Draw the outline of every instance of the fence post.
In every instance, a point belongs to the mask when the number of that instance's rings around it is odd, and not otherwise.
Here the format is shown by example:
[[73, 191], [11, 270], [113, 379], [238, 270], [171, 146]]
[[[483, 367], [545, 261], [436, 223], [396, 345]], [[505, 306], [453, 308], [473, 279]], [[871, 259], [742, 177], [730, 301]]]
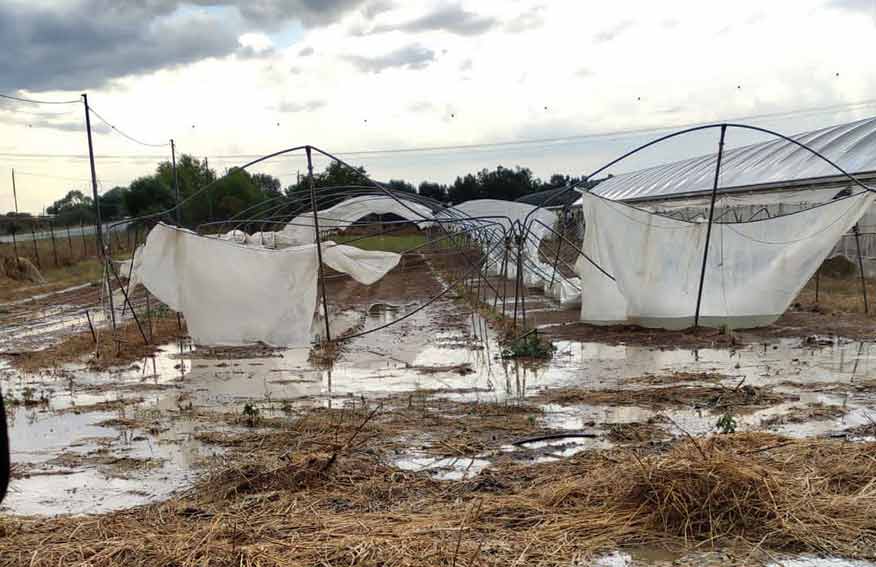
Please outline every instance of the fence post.
[[[13, 242], [13, 245], [16, 262], [17, 269], [21, 272], [20, 259], [18, 252], [16, 238], [17, 226], [14, 219], [10, 224]], [[16, 216], [18, 212], [17, 194], [15, 178], [14, 171], [14, 167], [12, 170], [12, 181], [14, 200]]]
[[73, 262], [73, 258], [74, 254], [73, 248], [72, 237], [69, 224], [67, 224], [66, 229], [66, 231], [68, 239], [69, 250], [70, 256], [70, 261]]
[[59, 263], [54, 232], [53, 227], [53, 223], [50, 219], [49, 223], [49, 227], [52, 245], [54, 259], [55, 267], [59, 267]]
[[87, 243], [84, 230], [84, 222], [80, 219], [80, 234], [82, 242], [82, 258], [87, 257]]
[[36, 235], [34, 225], [36, 224], [33, 222], [31, 222], [31, 228], [33, 248], [34, 253], [37, 265], [37, 267], [41, 270], [42, 268], [38, 250], [36, 239]]

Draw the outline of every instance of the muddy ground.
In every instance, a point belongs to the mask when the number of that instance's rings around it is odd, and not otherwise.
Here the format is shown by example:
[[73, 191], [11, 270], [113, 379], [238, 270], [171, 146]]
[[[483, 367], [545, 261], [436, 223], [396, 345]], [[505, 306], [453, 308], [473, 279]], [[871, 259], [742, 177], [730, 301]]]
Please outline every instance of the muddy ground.
[[[876, 449], [876, 358], [867, 315], [823, 313], [800, 306], [771, 328], [743, 333], [662, 333], [626, 328], [594, 328], [576, 323], [577, 309], [563, 309], [535, 290], [527, 290], [527, 322], [553, 340], [557, 350], [547, 362], [503, 358], [498, 329], [465, 301], [460, 286], [425, 306], [453, 278], [444, 261], [417, 253], [370, 288], [329, 273], [327, 292], [332, 336], [342, 337], [391, 326], [343, 341], [333, 363], [314, 359], [310, 349], [201, 349], [172, 334], [160, 340], [159, 350], [109, 365], [96, 365], [91, 345], [77, 356], [33, 356], [29, 351], [55, 348], [73, 335], [91, 334], [81, 313], [99, 297], [99, 289], [85, 287], [5, 306], [2, 382], [9, 415], [14, 480], [0, 517], [0, 565], [77, 563], [95, 565], [210, 564], [311, 565], [501, 565], [539, 563], [565, 565], [870, 565], [876, 528], [865, 520], [833, 530], [833, 509], [819, 509], [823, 524], [805, 524], [818, 538], [773, 529], [767, 516], [721, 524], [723, 533], [687, 533], [638, 515], [622, 530], [605, 518], [628, 511], [628, 500], [602, 510], [595, 478], [614, 470], [635, 471], [640, 458], [654, 474], [701, 451], [726, 438], [706, 460], [724, 463], [731, 453], [749, 466], [770, 467], [809, 454], [826, 455], [803, 462], [819, 478], [844, 454], [869, 462]], [[861, 483], [872, 470], [859, 467], [855, 483], [830, 488], [852, 508], [871, 505]], [[654, 515], [666, 510], [643, 496], [642, 509]], [[156, 317], [174, 329], [174, 315], [158, 311]], [[501, 311], [501, 302], [484, 292], [485, 302]], [[316, 319], [313, 333], [324, 334], [324, 320]], [[619, 479], [633, 487], [638, 479], [621, 475]]]

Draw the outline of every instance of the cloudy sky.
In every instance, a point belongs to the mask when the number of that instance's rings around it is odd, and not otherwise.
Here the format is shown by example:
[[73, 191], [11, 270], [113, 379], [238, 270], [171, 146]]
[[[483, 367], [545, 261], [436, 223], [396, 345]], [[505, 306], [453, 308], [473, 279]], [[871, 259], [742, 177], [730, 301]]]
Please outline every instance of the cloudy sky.
[[[164, 144], [173, 137], [179, 151], [207, 158], [219, 171], [258, 155], [301, 144], [313, 144], [366, 167], [376, 179], [451, 181], [456, 175], [485, 167], [522, 165], [547, 178], [554, 171], [580, 175], [657, 134], [655, 129], [744, 117], [751, 123], [791, 133], [876, 115], [876, 3], [872, 0], [589, 2], [577, 0], [492, 0], [466, 1], [408, 0], [0, 0], [0, 93], [39, 100], [72, 101], [85, 91], [100, 117], [140, 143]], [[0, 211], [12, 209], [11, 169], [15, 167], [20, 209], [37, 212], [70, 189], [89, 187], [83, 105], [41, 105], [0, 100]], [[103, 191], [151, 171], [170, 149], [135, 143], [93, 116], [97, 170]], [[614, 172], [714, 151], [714, 133], [660, 146]], [[260, 168], [291, 184], [305, 164], [298, 156], [274, 159]], [[730, 145], [753, 141], [733, 132]]]

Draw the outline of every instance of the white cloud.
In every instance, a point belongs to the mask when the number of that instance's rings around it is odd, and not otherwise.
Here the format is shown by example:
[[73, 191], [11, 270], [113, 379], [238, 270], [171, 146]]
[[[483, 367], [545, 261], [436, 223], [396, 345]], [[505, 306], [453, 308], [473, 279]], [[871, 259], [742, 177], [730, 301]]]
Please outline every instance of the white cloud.
[[273, 44], [269, 37], [263, 33], [252, 32], [239, 35], [238, 41], [241, 47], [250, 49], [255, 53], [263, 53], [272, 49], [273, 48]]
[[[249, 22], [246, 34], [233, 36], [257, 58], [212, 52], [183, 66], [169, 66], [116, 79], [89, 93], [90, 101], [117, 126], [143, 140], [161, 142], [173, 136], [180, 151], [210, 157], [211, 166], [232, 166], [244, 160], [217, 156], [228, 154], [259, 154], [307, 142], [334, 151], [468, 144], [688, 123], [870, 99], [876, 85], [876, 71], [869, 62], [875, 23], [869, 10], [839, 9], [819, 0], [800, 0], [765, 3], [752, 0], [719, 4], [687, 0], [653, 4], [622, 0], [606, 3], [485, 0], [465, 3], [424, 0], [407, 2], [365, 2], [325, 23], [298, 30], [286, 44]], [[450, 181], [455, 175], [483, 167], [524, 165], [545, 177], [556, 171], [578, 174], [599, 165], [646, 138], [625, 137], [526, 147], [420, 154], [391, 154], [357, 158], [378, 178]], [[20, 120], [0, 120], [0, 152], [86, 154], [85, 137], [72, 126], [83, 118], [81, 105], [56, 109], [62, 115], [28, 125]], [[139, 147], [112, 133], [95, 136], [99, 176], [119, 182], [154, 168], [156, 149]], [[88, 179], [88, 162], [0, 157], [0, 167]], [[22, 206], [33, 211], [64, 194], [70, 183], [30, 177]], [[768, 121], [763, 124], [792, 132], [857, 118], [853, 111]], [[654, 151], [646, 159], [665, 160], [713, 150], [711, 137]], [[49, 80], [37, 95], [43, 98], [76, 98], [78, 91], [62, 91]], [[291, 158], [265, 165], [265, 172], [293, 173], [300, 165]], [[151, 156], [139, 161], [104, 157], [131, 154]], [[381, 25], [386, 33], [366, 33]], [[365, 31], [359, 35], [349, 33], [356, 26]]]

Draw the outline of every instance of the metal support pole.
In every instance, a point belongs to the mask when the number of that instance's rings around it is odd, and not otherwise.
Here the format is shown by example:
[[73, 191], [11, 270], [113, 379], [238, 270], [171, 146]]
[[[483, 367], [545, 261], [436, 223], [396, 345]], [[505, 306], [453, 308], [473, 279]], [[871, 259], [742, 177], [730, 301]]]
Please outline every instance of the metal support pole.
[[720, 131], [719, 147], [717, 157], [713, 188], [711, 196], [709, 215], [703, 257], [695, 314], [694, 325], [694, 329], [698, 328], [700, 315], [701, 303], [709, 249], [710, 239], [713, 220], [717, 189], [719, 184], [720, 171], [727, 125], [722, 123]]
[[[14, 219], [11, 224], [11, 232], [12, 236], [14, 253], [16, 261], [16, 265], [19, 271], [21, 270], [20, 262], [20, 258], [18, 253], [16, 237], [17, 227]], [[14, 171], [14, 167], [12, 170], [12, 181], [14, 201], [16, 216], [16, 220], [18, 212], [17, 194]]]
[[865, 314], [869, 314], [869, 308], [868, 299], [864, 269], [859, 236], [859, 228], [857, 224], [853, 227], [853, 231], [855, 238], [861, 285], [863, 302], [864, 302], [864, 308]]
[[314, 225], [315, 241], [318, 257], [320, 285], [322, 298], [323, 312], [325, 323], [326, 341], [331, 341], [329, 317], [327, 303], [325, 278], [320, 237], [317, 203], [315, 195], [315, 190], [313, 178], [313, 170], [311, 150], [311, 145], [305, 147], [307, 161], [308, 173], [307, 179], [310, 196]]
[[176, 214], [177, 225], [182, 227], [181, 217], [180, 198], [177, 169], [175, 158], [175, 144], [172, 138], [170, 142], [172, 154], [172, 167], [174, 188], [175, 192]]
[[82, 94], [85, 111], [87, 135], [92, 186], [92, 194], [94, 203], [96, 218], [96, 239], [98, 251], [98, 257], [103, 258], [104, 253], [103, 240], [102, 225], [96, 174], [94, 158], [92, 135], [90, 124], [90, 115], [87, 94]]
[[520, 252], [518, 248], [515, 250], [516, 258], [515, 267], [516, 265], [515, 275], [514, 304], [513, 317], [513, 323], [516, 328], [517, 321], [518, 305], [520, 294]]
[[[96, 242], [98, 258], [105, 262], [111, 262], [111, 258], [107, 258], [105, 254], [103, 239], [103, 230], [99, 200], [93, 146], [92, 133], [90, 123], [90, 111], [88, 103], [87, 94], [82, 94], [85, 113], [90, 167], [92, 186], [92, 190], [96, 219]], [[116, 329], [116, 325], [111, 284], [109, 277], [109, 267], [105, 265], [104, 272], [108, 299], [113, 331]]]
[[525, 300], [527, 292], [527, 289], [523, 272], [523, 253], [524, 239], [522, 235], [518, 237], [518, 276], [520, 283], [520, 288], [521, 292], [520, 296], [521, 304], [521, 317], [523, 330], [525, 331], [527, 327], [526, 318], [526, 307]]
[[561, 231], [560, 237], [557, 242], [557, 248], [552, 270], [552, 272], [549, 286], [548, 287], [548, 292], [549, 294], [554, 283], [558, 265], [560, 258], [560, 254], [563, 242], [563, 239], [565, 231], [565, 218], [561, 221], [561, 225], [560, 229]]

